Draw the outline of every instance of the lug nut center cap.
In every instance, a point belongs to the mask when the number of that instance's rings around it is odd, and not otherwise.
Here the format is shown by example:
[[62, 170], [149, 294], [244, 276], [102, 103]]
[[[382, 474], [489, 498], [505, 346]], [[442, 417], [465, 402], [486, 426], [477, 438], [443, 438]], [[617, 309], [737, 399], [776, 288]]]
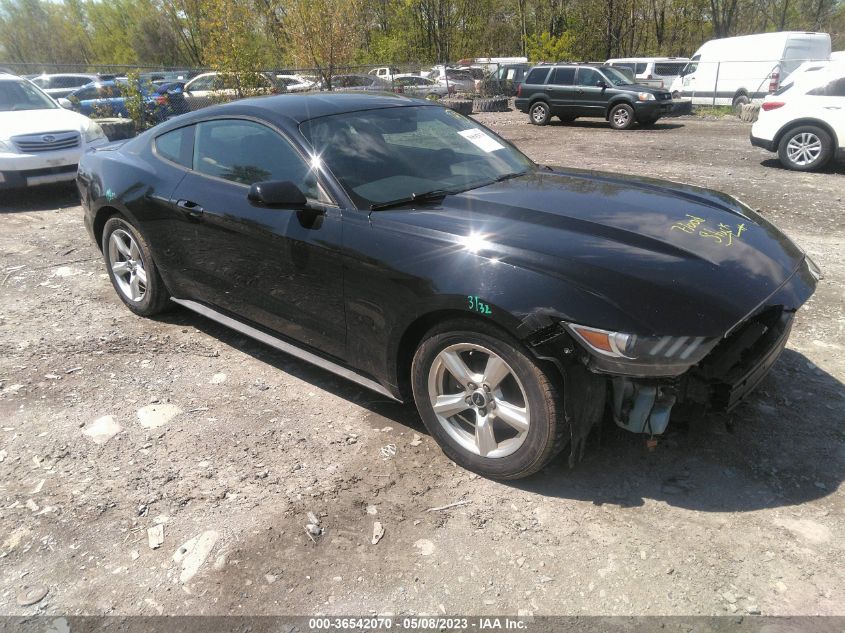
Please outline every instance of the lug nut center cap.
[[480, 390], [475, 392], [471, 396], [472, 404], [477, 407], [481, 408], [485, 407], [487, 403], [487, 399], [485, 393]]

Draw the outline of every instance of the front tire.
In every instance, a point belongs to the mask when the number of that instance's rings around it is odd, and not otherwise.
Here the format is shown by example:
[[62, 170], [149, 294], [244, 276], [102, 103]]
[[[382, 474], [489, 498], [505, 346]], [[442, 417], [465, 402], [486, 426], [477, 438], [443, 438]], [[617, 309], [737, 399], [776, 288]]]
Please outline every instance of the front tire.
[[545, 102], [539, 101], [532, 105], [529, 110], [529, 117], [532, 124], [540, 126], [547, 125], [551, 118], [550, 108]]
[[801, 171], [813, 171], [821, 168], [828, 163], [832, 155], [832, 141], [830, 136], [824, 129], [814, 126], [801, 126], [788, 131], [781, 139], [778, 148], [778, 154], [780, 162], [789, 169]]
[[460, 320], [443, 324], [430, 331], [419, 346], [413, 359], [411, 375], [414, 398], [424, 424], [447, 456], [462, 467], [493, 479], [517, 479], [529, 476], [544, 467], [566, 444], [568, 437], [561, 392], [553, 376], [530, 355], [521, 344], [494, 326], [472, 320]]
[[632, 127], [635, 122], [635, 117], [633, 108], [627, 104], [623, 103], [617, 105], [612, 108], [609, 114], [609, 121], [612, 128], [619, 130], [626, 130]]
[[116, 292], [125, 305], [133, 312], [141, 316], [151, 316], [164, 311], [169, 305], [169, 295], [159, 274], [147, 242], [139, 230], [120, 216], [113, 216], [105, 224], [102, 237], [102, 250], [109, 277]]

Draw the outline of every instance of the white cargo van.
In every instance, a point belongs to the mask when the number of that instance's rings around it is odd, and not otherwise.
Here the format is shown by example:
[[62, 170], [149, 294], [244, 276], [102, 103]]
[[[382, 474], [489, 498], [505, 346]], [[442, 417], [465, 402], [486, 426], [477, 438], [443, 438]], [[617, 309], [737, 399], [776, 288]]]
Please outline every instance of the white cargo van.
[[828, 33], [798, 32], [774, 32], [761, 34], [710, 40], [699, 48], [670, 88], [674, 98], [691, 99], [693, 104], [704, 105], [731, 105], [736, 108], [755, 99], [759, 99], [778, 88], [779, 82], [805, 61], [830, 59], [831, 39]]
[[690, 60], [686, 58], [666, 57], [639, 57], [637, 58], [616, 58], [607, 60], [605, 64], [611, 66], [625, 68], [631, 71], [638, 83], [647, 82], [646, 85], [654, 85], [661, 88], [668, 88], [679, 75]]

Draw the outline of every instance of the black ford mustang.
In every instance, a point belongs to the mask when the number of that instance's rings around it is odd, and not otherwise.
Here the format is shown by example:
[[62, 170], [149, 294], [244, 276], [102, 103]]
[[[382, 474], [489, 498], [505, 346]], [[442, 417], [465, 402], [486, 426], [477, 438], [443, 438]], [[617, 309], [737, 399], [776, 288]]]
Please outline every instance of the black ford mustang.
[[119, 298], [137, 315], [152, 315], [176, 303], [395, 399], [413, 398], [429, 431], [453, 460], [491, 478], [518, 478], [534, 473], [567, 445], [576, 459], [590, 430], [607, 412], [619, 425], [636, 433], [662, 434], [673, 410], [729, 410], [760, 381], [785, 346], [795, 312], [813, 292], [820, 272], [798, 247], [762, 217], [730, 196], [704, 189], [641, 178], [538, 166], [485, 127], [438, 105], [397, 96], [333, 94], [266, 97], [212, 107], [171, 120], [122, 145], [86, 153], [77, 176], [88, 229], [101, 250]]

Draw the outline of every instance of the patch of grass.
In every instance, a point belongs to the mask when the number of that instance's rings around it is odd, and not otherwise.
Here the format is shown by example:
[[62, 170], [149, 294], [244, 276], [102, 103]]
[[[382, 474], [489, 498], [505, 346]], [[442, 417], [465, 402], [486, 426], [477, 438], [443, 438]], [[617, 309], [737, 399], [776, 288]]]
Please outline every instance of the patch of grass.
[[695, 116], [720, 117], [720, 118], [727, 117], [735, 117], [736, 115], [732, 107], [730, 106], [693, 106], [692, 113]]

